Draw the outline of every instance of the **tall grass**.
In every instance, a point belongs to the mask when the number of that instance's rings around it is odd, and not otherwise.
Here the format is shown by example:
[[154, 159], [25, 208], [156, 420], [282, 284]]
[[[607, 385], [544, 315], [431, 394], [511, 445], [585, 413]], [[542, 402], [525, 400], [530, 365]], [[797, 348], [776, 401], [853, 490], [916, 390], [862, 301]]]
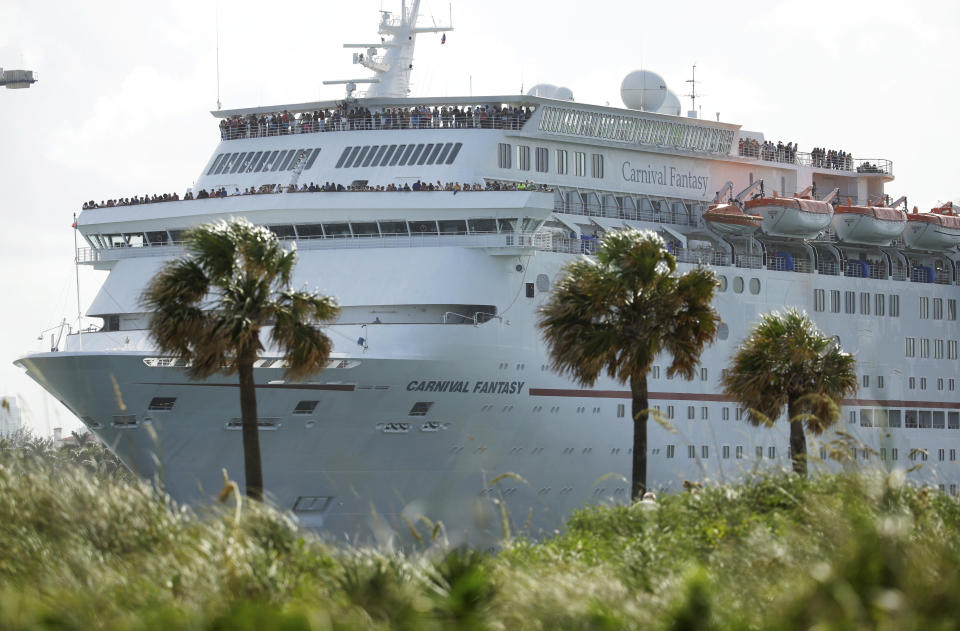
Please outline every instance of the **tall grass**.
[[960, 616], [960, 510], [955, 499], [905, 484], [901, 474], [822, 475], [811, 480], [788, 476], [762, 477], [740, 486], [715, 486], [662, 498], [654, 505], [584, 509], [572, 515], [562, 533], [547, 541], [507, 541], [497, 555], [435, 547], [408, 553], [369, 548], [332, 548], [300, 530], [288, 515], [247, 502], [237, 517], [231, 504], [188, 510], [173, 503], [150, 484], [94, 464], [98, 457], [0, 441], [0, 629], [660, 629], [664, 630], [955, 629]]

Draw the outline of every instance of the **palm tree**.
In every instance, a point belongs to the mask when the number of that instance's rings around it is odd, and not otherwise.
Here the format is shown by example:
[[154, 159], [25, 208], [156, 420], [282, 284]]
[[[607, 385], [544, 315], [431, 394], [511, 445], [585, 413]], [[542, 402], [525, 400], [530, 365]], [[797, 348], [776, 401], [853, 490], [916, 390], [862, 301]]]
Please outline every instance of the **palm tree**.
[[722, 382], [726, 394], [742, 404], [747, 410], [746, 420], [756, 426], [771, 424], [787, 407], [787, 419], [790, 424], [790, 450], [794, 473], [807, 475], [806, 437], [804, 428], [818, 436], [839, 419], [841, 400], [855, 394], [858, 386], [853, 356], [842, 351], [834, 339], [822, 333], [804, 312], [792, 308], [784, 313], [765, 314], [731, 359], [730, 367], [723, 373]]
[[339, 314], [339, 308], [333, 298], [290, 288], [296, 257], [296, 248], [283, 249], [273, 233], [244, 219], [232, 219], [193, 228], [185, 236], [186, 256], [167, 263], [148, 285], [140, 300], [151, 312], [149, 326], [152, 337], [161, 351], [187, 361], [187, 375], [194, 379], [204, 379], [215, 373], [238, 374], [239, 382], [246, 492], [251, 498], [262, 500], [264, 487], [261, 463], [253, 366], [263, 348], [260, 337], [262, 329], [270, 327], [269, 340], [282, 353], [288, 379], [301, 379], [325, 368], [333, 343], [315, 325], [332, 320]]
[[717, 281], [712, 271], [698, 267], [681, 276], [675, 275], [676, 259], [666, 248], [663, 239], [654, 232], [631, 230], [607, 233], [602, 239], [595, 260], [581, 258], [566, 265], [552, 297], [541, 310], [538, 325], [546, 341], [554, 370], [569, 375], [583, 386], [592, 387], [603, 372], [622, 383], [629, 381], [632, 395], [633, 440], [632, 499], [639, 499], [646, 489], [648, 398], [647, 375], [655, 358], [663, 351], [673, 356], [666, 374], [692, 378], [703, 349], [715, 338], [719, 317], [711, 305]]

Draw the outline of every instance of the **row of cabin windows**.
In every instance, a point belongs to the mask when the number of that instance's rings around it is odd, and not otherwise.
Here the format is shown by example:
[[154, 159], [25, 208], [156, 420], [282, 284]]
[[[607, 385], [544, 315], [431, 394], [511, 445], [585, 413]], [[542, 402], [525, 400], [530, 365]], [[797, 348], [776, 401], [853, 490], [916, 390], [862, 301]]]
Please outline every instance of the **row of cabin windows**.
[[[905, 357], [910, 358], [917, 357], [917, 348], [919, 345], [919, 358], [930, 358], [931, 354], [931, 340], [927, 338], [920, 338], [906, 337], [904, 346], [905, 350]], [[933, 339], [933, 359], [947, 359], [954, 360], [958, 359], [958, 344], [957, 340], [951, 340]]]
[[282, 171], [294, 171], [303, 163], [303, 171], [311, 168], [319, 155], [321, 148], [303, 149], [224, 153], [218, 154], [206, 175], [213, 175], [236, 174]]
[[[462, 220], [444, 220], [357, 222], [335, 222], [319, 224], [276, 225], [266, 226], [281, 239], [305, 239], [343, 237], [473, 234], [509, 233], [519, 232], [532, 233], [538, 229], [543, 220], [532, 218], [485, 218]], [[106, 234], [86, 235], [94, 247], [101, 249], [155, 246], [164, 246], [183, 241], [186, 230], [171, 230], [140, 233]]]
[[901, 409], [887, 409], [876, 408], [870, 409], [850, 410], [850, 424], [858, 424], [862, 427], [898, 428], [915, 429], [939, 429], [960, 430], [960, 411], [956, 411]]
[[[871, 311], [878, 316], [900, 317], [900, 307], [899, 294], [871, 294], [867, 292], [859, 292], [859, 314], [864, 315], [871, 315]], [[843, 312], [849, 314], [858, 314], [858, 297], [856, 291], [843, 291]], [[814, 312], [824, 312], [827, 308], [827, 295], [825, 289], [814, 289]], [[829, 290], [829, 312], [834, 313], [841, 313], [841, 290]]]
[[[516, 150], [516, 169], [523, 171], [530, 171], [532, 166], [538, 172], [545, 173], [549, 172], [549, 150], [542, 147], [535, 147], [533, 164], [531, 166], [531, 147], [526, 145], [517, 145]], [[498, 143], [498, 167], [505, 169], [514, 168], [512, 158], [512, 146], [508, 143]], [[556, 149], [555, 154], [556, 174], [567, 175], [569, 171], [568, 151], [563, 149]], [[604, 178], [604, 158], [602, 154], [591, 154], [590, 171], [591, 177], [600, 179]], [[574, 175], [585, 178], [587, 174], [587, 154], [583, 152], [574, 152]]]
[[453, 164], [462, 147], [462, 143], [448, 143], [399, 144], [383, 145], [349, 146], [345, 148], [335, 165], [335, 168], [358, 168], [375, 167]]
[[[919, 319], [930, 319], [931, 315], [930, 307], [931, 301], [929, 297], [921, 296], [919, 299]], [[937, 320], [944, 320], [944, 300], [941, 298], [933, 298], [932, 303], [933, 308], [932, 313], [932, 319]], [[946, 299], [946, 319], [953, 321], [957, 320], [957, 301], [954, 299]]]
[[[941, 377], [936, 379], [937, 390], [942, 391], [946, 388], [950, 391], [954, 391], [956, 388], [956, 378], [943, 378]], [[908, 378], [908, 389], [912, 390], [917, 389], [918, 378], [912, 376]], [[919, 390], [926, 390], [927, 388], [928, 381], [926, 377], [919, 377]]]
[[[710, 453], [710, 446], [701, 444], [699, 452], [699, 459], [709, 459]], [[731, 445], [722, 445], [720, 449], [722, 459], [731, 459]], [[695, 445], [687, 445], [687, 458], [693, 459], [698, 457], [698, 451]], [[676, 457], [676, 445], [671, 444], [666, 446], [666, 458], [671, 459]], [[737, 445], [733, 451], [735, 459], [744, 459], [744, 445]], [[769, 459], [776, 459], [777, 455], [777, 448], [774, 446], [768, 446], [766, 450], [766, 457]], [[760, 460], [764, 458], [764, 446], [755, 446], [754, 451], [756, 459]]]
[[[153, 397], [147, 407], [148, 411], [171, 411], [174, 407], [177, 400], [176, 397]], [[304, 400], [298, 402], [292, 413], [298, 415], [308, 415], [314, 412], [319, 402], [318, 400]]]

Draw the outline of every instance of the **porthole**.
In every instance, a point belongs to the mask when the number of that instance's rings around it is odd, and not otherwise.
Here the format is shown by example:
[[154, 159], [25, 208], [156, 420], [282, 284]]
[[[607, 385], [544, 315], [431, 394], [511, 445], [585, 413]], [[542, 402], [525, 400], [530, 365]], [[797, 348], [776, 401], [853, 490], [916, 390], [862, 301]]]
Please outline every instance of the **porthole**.
[[728, 287], [728, 281], [726, 275], [720, 275], [718, 278], [718, 288], [719, 292], [725, 292]]
[[720, 340], [724, 340], [728, 339], [729, 335], [729, 329], [727, 324], [721, 322], [718, 326], [718, 336]]
[[751, 278], [749, 285], [750, 292], [755, 295], [759, 294], [761, 286], [760, 280], [757, 278]]
[[734, 292], [738, 294], [742, 293], [744, 289], [744, 282], [743, 278], [738, 276], [734, 279], [733, 286]]
[[539, 274], [536, 278], [536, 286], [538, 291], [543, 292], [549, 291], [550, 287], [550, 279], [548, 275], [544, 274]]

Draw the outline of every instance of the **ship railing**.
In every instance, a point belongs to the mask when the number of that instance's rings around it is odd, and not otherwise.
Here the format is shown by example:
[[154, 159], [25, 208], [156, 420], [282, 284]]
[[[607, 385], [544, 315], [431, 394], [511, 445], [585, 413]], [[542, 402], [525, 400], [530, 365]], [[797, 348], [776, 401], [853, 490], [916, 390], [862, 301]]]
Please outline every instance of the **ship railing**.
[[462, 129], [486, 129], [516, 131], [522, 130], [530, 116], [494, 116], [483, 118], [478, 116], [453, 118], [445, 115], [435, 116], [429, 119], [421, 118], [417, 121], [396, 119], [382, 116], [377, 113], [368, 118], [327, 118], [315, 121], [302, 121], [298, 119], [290, 123], [275, 122], [259, 124], [245, 122], [237, 126], [225, 127], [220, 130], [221, 140], [232, 140], [341, 131], [364, 131]]
[[892, 272], [889, 278], [896, 281], [906, 281], [908, 278], [908, 273], [906, 269], [897, 269]]
[[671, 209], [665, 210], [627, 209], [617, 208], [614, 213], [613, 208], [609, 212], [600, 205], [592, 202], [585, 202], [573, 200], [565, 200], [559, 197], [555, 197], [554, 204], [554, 211], [582, 216], [606, 217], [612, 219], [620, 219], [696, 227], [698, 223], [698, 218], [695, 212], [688, 213]]
[[789, 271], [801, 273], [810, 273], [812, 269], [812, 265], [808, 261], [801, 259], [794, 259], [791, 261], [782, 256], [773, 256], [768, 261], [765, 268], [771, 271]]
[[763, 267], [763, 259], [761, 255], [737, 255], [735, 261], [735, 266], [739, 268], [760, 269]]
[[687, 249], [677, 248], [674, 253], [677, 262], [701, 265], [722, 266], [730, 266], [730, 258], [727, 253], [710, 249], [701, 248], [695, 249]]
[[947, 285], [952, 284], [950, 274], [945, 271], [935, 271], [934, 282], [936, 284], [943, 284]]
[[825, 261], [820, 261], [817, 265], [817, 273], [825, 275], [839, 275], [839, 264], [835, 262]]
[[853, 161], [857, 173], [868, 174], [873, 174], [892, 175], [892, 161], [885, 159], [858, 159]]

